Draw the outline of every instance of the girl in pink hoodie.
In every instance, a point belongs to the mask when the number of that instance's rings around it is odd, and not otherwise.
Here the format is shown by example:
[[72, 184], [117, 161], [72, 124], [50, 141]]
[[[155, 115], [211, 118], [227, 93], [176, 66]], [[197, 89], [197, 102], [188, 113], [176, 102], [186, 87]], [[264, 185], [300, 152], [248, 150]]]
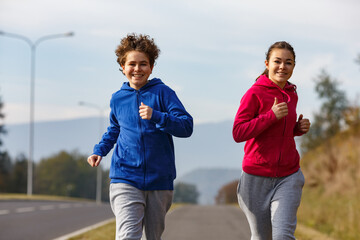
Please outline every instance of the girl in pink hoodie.
[[286, 42], [276, 42], [268, 49], [265, 62], [266, 68], [253, 85], [245, 94], [241, 100], [240, 106], [236, 115], [233, 128], [233, 137], [236, 142], [246, 141], [244, 158], [242, 163], [243, 171], [239, 182], [238, 191], [239, 204], [246, 215], [249, 223], [252, 235], [252, 240], [258, 240], [295, 239], [294, 234], [297, 222], [296, 215], [300, 202], [304, 178], [299, 165], [299, 155], [295, 145], [294, 136], [299, 136], [309, 131], [310, 123], [308, 119], [303, 119], [302, 113], [297, 119], [296, 108], [298, 97], [296, 91], [296, 86], [288, 81], [292, 74], [295, 64], [295, 53], [291, 45]]

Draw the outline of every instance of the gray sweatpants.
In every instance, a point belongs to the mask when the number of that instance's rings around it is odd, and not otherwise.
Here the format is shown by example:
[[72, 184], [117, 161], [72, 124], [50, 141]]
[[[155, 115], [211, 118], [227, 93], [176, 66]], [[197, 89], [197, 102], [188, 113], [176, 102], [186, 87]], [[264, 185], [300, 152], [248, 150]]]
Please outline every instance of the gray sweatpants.
[[116, 239], [125, 240], [160, 240], [165, 227], [165, 216], [172, 203], [173, 191], [169, 190], [162, 191], [142, 191], [128, 184], [122, 183], [112, 183], [110, 186], [110, 201], [111, 207], [116, 218]]
[[300, 169], [295, 173], [286, 177], [276, 178], [263, 177], [252, 175], [242, 172], [238, 187], [238, 196], [239, 204], [246, 216], [250, 226], [252, 237], [251, 235], [251, 240], [282, 240], [295, 239], [294, 234], [296, 228], [297, 220], [296, 214], [300, 203], [304, 181], [304, 177]]

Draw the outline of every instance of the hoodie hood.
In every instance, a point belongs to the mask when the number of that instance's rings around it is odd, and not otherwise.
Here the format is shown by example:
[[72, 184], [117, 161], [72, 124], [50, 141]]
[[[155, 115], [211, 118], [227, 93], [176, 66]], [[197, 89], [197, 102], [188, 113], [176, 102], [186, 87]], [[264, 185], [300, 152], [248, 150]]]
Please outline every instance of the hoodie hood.
[[288, 104], [291, 100], [291, 98], [287, 92], [296, 92], [296, 85], [293, 84], [288, 81], [287, 82], [284, 88], [285, 89], [282, 89], [276, 84], [272, 81], [264, 74], [265, 75], [261, 75], [257, 80], [254, 85], [256, 86], [260, 86], [268, 88], [275, 88], [277, 89], [287, 96], [287, 102]]
[[[145, 84], [145, 85], [138, 90], [138, 91], [142, 91], [143, 90], [151, 87], [156, 85], [163, 84], [165, 84], [161, 81], [162, 80], [158, 78], [154, 78], [150, 80]], [[121, 88], [121, 90], [136, 91], [134, 88], [130, 87], [129, 82], [124, 82]]]

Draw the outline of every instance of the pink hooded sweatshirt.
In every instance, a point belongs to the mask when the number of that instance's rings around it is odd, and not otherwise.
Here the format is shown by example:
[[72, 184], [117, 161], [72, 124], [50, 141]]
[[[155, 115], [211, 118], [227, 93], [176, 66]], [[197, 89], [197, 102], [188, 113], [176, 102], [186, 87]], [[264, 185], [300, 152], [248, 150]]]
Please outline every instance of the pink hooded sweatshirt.
[[[236, 115], [233, 127], [233, 137], [236, 142], [247, 141], [244, 148], [245, 153], [242, 165], [243, 171], [249, 174], [268, 177], [284, 177], [296, 172], [300, 168], [299, 163], [300, 158], [294, 140], [294, 136], [299, 136], [303, 134], [298, 128], [296, 109], [298, 98], [296, 91], [296, 86], [287, 82], [283, 90], [264, 75], [261, 76], [246, 93], [241, 100], [239, 108]], [[275, 97], [278, 99], [278, 103], [286, 102], [288, 106], [288, 115], [278, 121], [274, 113], [271, 109], [274, 103]]]

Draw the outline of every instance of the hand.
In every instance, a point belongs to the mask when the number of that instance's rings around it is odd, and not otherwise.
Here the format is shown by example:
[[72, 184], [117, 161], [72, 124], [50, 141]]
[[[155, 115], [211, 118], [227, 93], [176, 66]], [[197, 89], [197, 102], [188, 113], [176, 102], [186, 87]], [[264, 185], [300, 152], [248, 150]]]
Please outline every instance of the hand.
[[301, 132], [306, 133], [309, 131], [311, 123], [310, 125], [310, 123], [309, 119], [303, 119], [303, 115], [301, 113], [298, 119], [298, 127]]
[[275, 115], [278, 120], [279, 120], [284, 117], [288, 115], [288, 110], [287, 103], [283, 102], [282, 103], [278, 103], [278, 101], [276, 97], [275, 97], [273, 106], [271, 108]]
[[141, 103], [141, 104], [139, 108], [139, 113], [141, 118], [144, 119], [150, 120], [152, 116], [153, 109], [150, 107], [146, 105], [142, 102]]
[[93, 167], [97, 167], [99, 165], [102, 158], [102, 156], [96, 155], [95, 154], [90, 156], [89, 156], [87, 160], [90, 166], [91, 165]]

